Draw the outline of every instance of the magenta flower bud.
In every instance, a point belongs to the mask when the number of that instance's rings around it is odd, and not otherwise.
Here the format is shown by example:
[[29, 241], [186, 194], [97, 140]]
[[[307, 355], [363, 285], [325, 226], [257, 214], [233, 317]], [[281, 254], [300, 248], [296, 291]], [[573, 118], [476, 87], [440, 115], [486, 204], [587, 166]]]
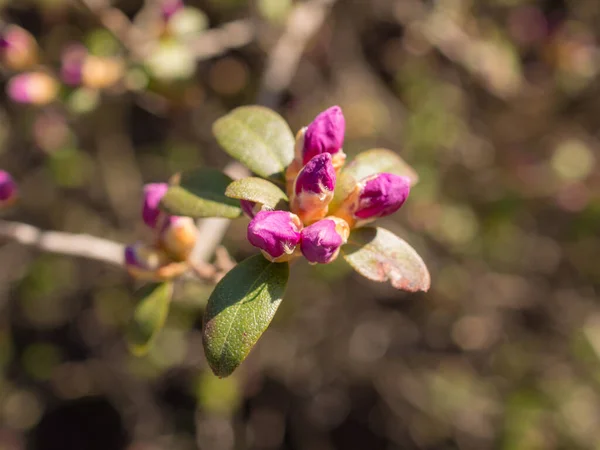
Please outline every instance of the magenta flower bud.
[[314, 156], [325, 153], [334, 154], [338, 153], [342, 148], [344, 140], [345, 128], [345, 120], [340, 106], [334, 106], [319, 114], [307, 128], [304, 135], [303, 154], [303, 164], [308, 163]]
[[182, 0], [163, 0], [160, 8], [161, 14], [164, 20], [169, 20], [173, 15], [184, 7], [184, 4]]
[[6, 171], [0, 170], [0, 206], [7, 205], [11, 203], [16, 199], [17, 193], [17, 186], [14, 180], [10, 174]]
[[333, 192], [335, 188], [336, 178], [336, 173], [332, 163], [332, 156], [328, 153], [323, 153], [312, 158], [304, 167], [297, 176], [294, 188], [295, 195], [303, 193], [311, 193], [321, 195], [329, 192]]
[[394, 175], [387, 173], [380, 173], [361, 182], [362, 186], [360, 190], [357, 209], [354, 212], [354, 216], [359, 219], [366, 220], [387, 216], [397, 211], [404, 203], [409, 195], [411, 182], [408, 177]]
[[6, 91], [9, 97], [14, 101], [18, 103], [41, 105], [47, 104], [54, 100], [58, 92], [58, 85], [55, 79], [45, 73], [39, 72], [31, 72], [17, 75], [11, 78], [7, 84]]
[[151, 228], [156, 228], [161, 212], [159, 205], [162, 198], [166, 193], [168, 189], [168, 184], [164, 183], [152, 183], [144, 186], [144, 196], [142, 214], [143, 221]]
[[65, 84], [72, 86], [76, 86], [82, 83], [83, 66], [88, 55], [87, 49], [82, 44], [72, 44], [64, 50], [61, 59], [62, 60], [61, 67], [61, 78]]
[[278, 262], [290, 259], [299, 243], [301, 238], [300, 231], [302, 227], [300, 220], [295, 214], [285, 211], [259, 211], [249, 225], [247, 233], [247, 237], [250, 243], [261, 250], [267, 259]]
[[340, 248], [346, 241], [349, 233], [348, 225], [343, 220], [335, 218], [327, 218], [318, 221], [311, 225], [305, 228], [301, 232], [301, 250], [306, 259], [312, 264], [327, 264], [335, 260], [339, 254]]
[[0, 34], [0, 59], [4, 65], [13, 70], [23, 70], [32, 67], [36, 64], [38, 55], [38, 48], [34, 37], [26, 30], [16, 25], [9, 25], [4, 28]]

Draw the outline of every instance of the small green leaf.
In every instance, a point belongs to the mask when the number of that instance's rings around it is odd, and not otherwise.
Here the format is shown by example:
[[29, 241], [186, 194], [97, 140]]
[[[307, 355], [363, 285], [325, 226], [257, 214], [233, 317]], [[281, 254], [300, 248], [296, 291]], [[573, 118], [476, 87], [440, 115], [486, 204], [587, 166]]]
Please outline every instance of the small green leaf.
[[173, 292], [173, 283], [169, 282], [146, 285], [136, 293], [139, 303], [135, 309], [134, 314], [126, 332], [129, 348], [132, 353], [137, 356], [141, 356], [147, 353], [160, 330], [163, 328], [169, 309], [171, 299]]
[[356, 156], [356, 158], [343, 169], [337, 181], [334, 198], [330, 206], [330, 211], [335, 210], [354, 188], [357, 182], [365, 178], [378, 173], [389, 173], [410, 178], [413, 186], [418, 182], [418, 176], [414, 169], [398, 155], [390, 150], [382, 148], [375, 148], [363, 152]]
[[281, 209], [283, 203], [288, 201], [287, 195], [278, 187], [269, 181], [255, 177], [250, 177], [234, 181], [228, 186], [225, 194], [229, 197], [241, 200], [246, 200], [262, 204], [271, 209]]
[[400, 238], [387, 230], [380, 228], [365, 227], [354, 230], [350, 235], [348, 243], [342, 249], [343, 255], [346, 260], [358, 273], [371, 280], [381, 282], [389, 281], [395, 288], [412, 292], [429, 290], [430, 284], [430, 275], [426, 266], [422, 259], [410, 245]]
[[246, 357], [266, 329], [275, 314], [284, 294], [289, 275], [289, 265], [285, 263], [273, 263], [267, 260], [260, 254], [247, 259], [239, 264], [226, 275], [215, 288], [208, 302], [204, 316], [203, 337], [204, 347], [207, 359], [213, 371], [217, 376], [224, 377], [230, 375]]
[[235, 109], [228, 114], [217, 120], [213, 125], [213, 133], [221, 147], [231, 156], [241, 162], [256, 174], [265, 178], [271, 177], [282, 179], [283, 173], [294, 157], [295, 138], [288, 125], [283, 118], [273, 111], [267, 108], [258, 106], [243, 106]]
[[171, 186], [161, 201], [161, 208], [170, 214], [196, 218], [211, 217], [238, 218], [241, 214], [241, 209], [238, 201], [225, 196], [226, 187], [233, 181], [230, 177], [217, 170], [206, 168], [201, 168], [191, 171], [182, 173], [178, 178], [176, 185]]

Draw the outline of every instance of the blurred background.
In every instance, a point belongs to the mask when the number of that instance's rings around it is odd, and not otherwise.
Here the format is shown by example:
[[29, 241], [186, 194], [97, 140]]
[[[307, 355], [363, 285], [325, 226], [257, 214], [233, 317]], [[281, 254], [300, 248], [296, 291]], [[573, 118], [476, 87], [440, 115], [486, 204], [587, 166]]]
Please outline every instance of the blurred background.
[[[379, 222], [414, 245], [431, 269], [432, 289], [426, 294], [406, 294], [359, 277], [341, 260], [325, 268], [296, 263], [288, 291], [276, 318], [246, 362], [232, 377], [220, 380], [211, 375], [203, 356], [200, 326], [210, 284], [181, 283], [164, 330], [146, 358], [130, 356], [122, 335], [134, 305], [133, 283], [121, 268], [80, 258], [43, 253], [0, 239], [0, 449], [207, 450], [252, 449], [321, 450], [467, 449], [471, 450], [600, 449], [600, 250], [600, 107], [599, 58], [600, 3], [596, 0], [340, 0], [333, 2], [278, 0], [189, 0], [184, 3], [134, 0], [2, 0], [3, 25], [0, 121], [0, 168], [11, 172], [20, 186], [20, 201], [1, 216], [47, 229], [90, 234], [126, 244], [146, 235], [139, 213], [142, 184], [166, 180], [177, 171], [203, 165], [222, 168], [230, 161], [211, 137], [211, 122], [236, 106], [261, 102], [279, 111], [296, 131], [329, 105], [340, 104], [347, 119], [346, 154], [374, 147], [391, 148], [414, 166], [422, 179], [399, 214]], [[256, 252], [245, 240], [245, 218], [231, 225], [222, 243], [238, 261]], [[300, 38], [316, 19], [315, 32], [298, 48], [273, 54], [279, 39], [293, 25]], [[276, 70], [292, 67], [288, 80]], [[321, 25], [314, 11], [326, 13]], [[289, 58], [301, 51], [297, 65]]]

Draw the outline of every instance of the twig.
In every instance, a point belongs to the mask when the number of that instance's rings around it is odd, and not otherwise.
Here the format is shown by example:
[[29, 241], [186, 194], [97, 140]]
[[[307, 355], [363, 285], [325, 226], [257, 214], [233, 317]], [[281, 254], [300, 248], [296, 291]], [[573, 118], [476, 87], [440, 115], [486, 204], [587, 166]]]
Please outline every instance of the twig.
[[44, 231], [31, 225], [15, 222], [0, 220], [0, 237], [7, 239], [48, 252], [74, 256], [105, 262], [112, 265], [123, 266], [123, 258], [124, 246], [113, 241], [84, 234], [76, 234], [53, 231]]
[[314, 0], [296, 5], [287, 19], [285, 31], [270, 52], [264, 74], [261, 83], [261, 90], [259, 96], [259, 104], [273, 108], [277, 106], [281, 94], [290, 84], [297, 69], [302, 54], [308, 42], [321, 26], [335, 0]]

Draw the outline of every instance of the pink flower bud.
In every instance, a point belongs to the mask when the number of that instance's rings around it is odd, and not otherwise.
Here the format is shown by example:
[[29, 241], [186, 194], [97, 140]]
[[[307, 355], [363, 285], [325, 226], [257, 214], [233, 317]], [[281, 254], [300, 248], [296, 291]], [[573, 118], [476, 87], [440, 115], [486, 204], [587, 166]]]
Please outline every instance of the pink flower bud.
[[168, 184], [164, 183], [151, 183], [144, 186], [144, 196], [142, 212], [143, 221], [151, 228], [156, 228], [161, 212], [159, 205], [162, 198], [166, 193], [168, 189]]
[[44, 105], [53, 101], [58, 93], [59, 86], [54, 78], [42, 72], [31, 72], [17, 75], [11, 78], [8, 83], [6, 88], [8, 96], [14, 101], [20, 103], [39, 105]]
[[404, 203], [408, 197], [410, 190], [411, 182], [408, 177], [394, 175], [387, 173], [381, 173], [363, 180], [359, 196], [358, 204], [354, 214], [357, 218], [365, 220], [387, 216], [397, 211]]
[[4, 65], [13, 70], [24, 70], [36, 65], [38, 51], [37, 44], [34, 38], [27, 30], [15, 25], [9, 25], [4, 29], [0, 35], [0, 59]]
[[308, 163], [314, 156], [325, 153], [328, 153], [333, 155], [341, 151], [344, 142], [345, 126], [345, 120], [340, 106], [334, 106], [319, 114], [307, 128], [304, 135], [303, 152], [303, 164]]
[[286, 211], [259, 211], [249, 225], [247, 233], [247, 238], [252, 245], [260, 249], [265, 257], [270, 260], [277, 262], [285, 261], [290, 259], [294, 253], [301, 239], [300, 232], [302, 228], [302, 224], [296, 215]]
[[75, 86], [82, 84], [82, 78], [83, 66], [88, 55], [87, 49], [82, 44], [73, 44], [64, 49], [61, 59], [61, 78], [66, 85]]
[[299, 173], [294, 184], [291, 208], [294, 213], [298, 214], [303, 223], [311, 223], [324, 217], [327, 213], [328, 204], [332, 200], [335, 188], [336, 180], [336, 172], [332, 163], [332, 156], [328, 153], [323, 153], [312, 158]]
[[184, 261], [188, 259], [196, 243], [197, 237], [197, 228], [194, 220], [188, 217], [170, 216], [167, 220], [160, 233], [160, 242], [165, 251], [174, 259], [180, 261]]
[[341, 219], [331, 217], [320, 220], [305, 228], [301, 232], [301, 249], [302, 253], [311, 264], [327, 264], [335, 260], [339, 253], [341, 246], [346, 243], [349, 233], [349, 227], [347, 223]]
[[17, 186], [14, 180], [10, 174], [6, 171], [0, 170], [0, 207], [9, 205], [14, 202], [17, 196]]

